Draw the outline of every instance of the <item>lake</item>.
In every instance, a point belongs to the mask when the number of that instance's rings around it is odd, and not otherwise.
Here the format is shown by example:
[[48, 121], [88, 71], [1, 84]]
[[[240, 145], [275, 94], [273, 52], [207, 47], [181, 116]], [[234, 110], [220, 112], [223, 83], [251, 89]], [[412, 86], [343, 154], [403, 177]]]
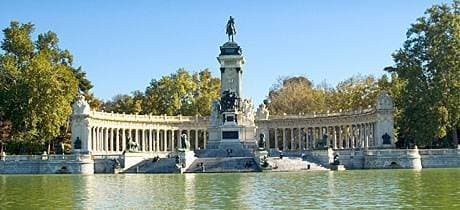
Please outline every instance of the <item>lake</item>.
[[31, 209], [41, 208], [52, 209], [58, 208], [91, 209], [109, 208], [122, 209], [268, 209], [337, 208], [419, 208], [423, 207], [434, 208], [460, 208], [460, 169], [424, 169], [420, 170], [361, 170], [314, 172], [245, 173], [211, 174], [144, 174], [106, 175], [102, 174], [90, 175], [0, 175], [0, 208]]

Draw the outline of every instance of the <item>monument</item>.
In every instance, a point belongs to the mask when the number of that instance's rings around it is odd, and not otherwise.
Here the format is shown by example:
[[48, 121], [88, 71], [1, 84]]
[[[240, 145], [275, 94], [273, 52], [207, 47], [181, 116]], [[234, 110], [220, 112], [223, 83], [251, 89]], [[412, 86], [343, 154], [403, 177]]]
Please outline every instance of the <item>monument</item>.
[[242, 54], [242, 49], [234, 40], [234, 36], [236, 32], [234, 17], [230, 17], [227, 23], [227, 27], [226, 32], [229, 40], [220, 47], [220, 53], [217, 59], [220, 63], [221, 81], [221, 92], [220, 100], [212, 102], [212, 109], [211, 118], [208, 129], [209, 133], [209, 139], [207, 147], [211, 149], [240, 145], [252, 149], [257, 147], [255, 135], [256, 127], [254, 121], [255, 114], [253, 109], [253, 105], [251, 100], [243, 98], [243, 90], [242, 86], [243, 76], [243, 67], [245, 60]]

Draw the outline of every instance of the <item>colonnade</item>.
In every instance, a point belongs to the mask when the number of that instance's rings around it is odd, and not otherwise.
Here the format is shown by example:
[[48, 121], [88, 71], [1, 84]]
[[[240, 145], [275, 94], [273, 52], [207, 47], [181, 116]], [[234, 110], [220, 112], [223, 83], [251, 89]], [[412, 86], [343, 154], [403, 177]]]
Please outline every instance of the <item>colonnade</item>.
[[172, 128], [144, 129], [112, 127], [98, 126], [91, 126], [89, 129], [89, 133], [88, 150], [94, 153], [120, 153], [129, 149], [130, 141], [137, 143], [137, 150], [140, 152], [168, 152], [175, 151], [182, 146], [181, 138], [181, 134], [186, 134], [189, 141], [191, 149], [205, 149], [208, 137], [207, 129], [177, 128]]
[[309, 126], [273, 126], [258, 129], [258, 136], [263, 132], [265, 136], [266, 149], [276, 149], [285, 151], [292, 150], [319, 149], [325, 148], [342, 149], [367, 148], [376, 146], [375, 129], [375, 123], [355, 123], [357, 124], [339, 125]]

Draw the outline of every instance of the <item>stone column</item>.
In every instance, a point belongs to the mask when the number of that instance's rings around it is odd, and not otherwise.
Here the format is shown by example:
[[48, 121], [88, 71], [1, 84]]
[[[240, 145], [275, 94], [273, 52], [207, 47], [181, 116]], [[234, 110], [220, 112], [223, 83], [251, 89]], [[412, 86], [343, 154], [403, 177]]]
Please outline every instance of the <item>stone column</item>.
[[165, 151], [167, 151], [168, 135], [168, 130], [164, 129], [163, 132], [163, 143], [164, 141], [163, 146], [163, 151], [167, 152]]
[[96, 140], [95, 136], [96, 132], [96, 128], [94, 127], [92, 127], [92, 131], [91, 136], [92, 147], [90, 151], [95, 151], [96, 149], [96, 143], [95, 139]]
[[270, 129], [268, 126], [266, 130], [266, 136], [265, 134], [266, 138], [265, 147], [266, 149], [270, 149]]
[[356, 125], [351, 125], [351, 145], [350, 147], [354, 149], [355, 147], [355, 137]]
[[[324, 140], [323, 136], [324, 138], [323, 131], [323, 127], [319, 127], [319, 136], [318, 141], [322, 141], [321, 142]], [[329, 146], [329, 142], [327, 139], [327, 146]]]
[[159, 144], [160, 140], [160, 131], [159, 129], [155, 129], [155, 150], [154, 148], [155, 152], [161, 151], [160, 150]]
[[302, 137], [302, 131], [300, 127], [296, 128], [298, 129], [298, 136], [299, 150], [303, 150]]
[[139, 134], [138, 129], [134, 129], [135, 133], [135, 138], [134, 142], [136, 142], [139, 146], [140, 143], [139, 138]]
[[178, 143], [177, 144], [178, 148], [182, 148], [181, 136], [182, 134], [182, 129], [179, 129], [178, 132]]
[[337, 129], [334, 125], [332, 128], [333, 130], [332, 134], [333, 132], [333, 149], [337, 149], [337, 142], [338, 144], [337, 139]]
[[126, 141], [125, 128], [122, 128], [122, 151], [125, 151], [126, 149]]
[[347, 150], [350, 146], [349, 141], [350, 140], [349, 135], [349, 125], [346, 125], [345, 128], [345, 147]]
[[342, 126], [339, 126], [339, 143], [340, 147], [338, 148], [343, 149], [344, 149], [344, 146], [342, 133], [343, 131]]
[[203, 131], [204, 138], [203, 136], [204, 140], [204, 148], [206, 149], [207, 142], [207, 138], [208, 134], [207, 136], [207, 131], [205, 128]]
[[104, 145], [104, 150], [102, 151], [107, 152], [108, 152], [108, 128], [104, 128], [104, 139], [103, 137]]
[[316, 127], [313, 127], [312, 130], [312, 149], [316, 148]]
[[115, 143], [115, 151], [118, 152], [119, 152], [119, 128], [115, 128], [115, 136], [116, 134], [115, 139], [116, 142]]
[[100, 149], [100, 141], [99, 143], [101, 136], [101, 134], [100, 127], [96, 127], [96, 131], [95, 135], [96, 139], [95, 138], [96, 142], [96, 151], [98, 151], [99, 153]]
[[[187, 129], [186, 133], [189, 143], [191, 142], [190, 129]], [[191, 150], [193, 149], [191, 148], [190, 148]]]
[[286, 134], [286, 128], [282, 128], [282, 133], [283, 131], [282, 135], [283, 139], [283, 151], [286, 151], [287, 149]]
[[365, 129], [364, 128], [365, 135], [364, 144], [364, 148], [366, 148], [367, 150], [369, 143], [369, 137], [368, 139], [369, 133], [369, 125], [367, 122], [365, 125], [364, 123]]
[[306, 143], [305, 147], [306, 149], [310, 149], [309, 134], [309, 129], [307, 126], [305, 129], [305, 138], [306, 142], [304, 143]]
[[175, 147], [174, 149], [174, 130], [173, 129], [171, 130], [170, 141], [169, 139], [170, 145], [170, 151], [174, 151]]
[[107, 128], [107, 135], [108, 133], [107, 140], [108, 143], [107, 152], [112, 152], [113, 148], [113, 132], [112, 128]]
[[292, 126], [290, 129], [290, 140], [291, 140], [290, 142], [291, 146], [291, 150], [295, 150], [295, 146], [294, 135], [294, 129]]
[[171, 148], [171, 140], [172, 134], [168, 136], [168, 132], [171, 130], [165, 130], [166, 134], [165, 136], [166, 138], [166, 144], [165, 151], [172, 151]]
[[198, 131], [196, 128], [195, 133], [195, 141], [194, 139], [195, 143], [195, 149], [198, 149], [199, 145], [198, 136]]
[[274, 136], [275, 134], [274, 138], [275, 142], [275, 146], [276, 150], [279, 150], [278, 141], [278, 128], [275, 128], [274, 134], [275, 132]]

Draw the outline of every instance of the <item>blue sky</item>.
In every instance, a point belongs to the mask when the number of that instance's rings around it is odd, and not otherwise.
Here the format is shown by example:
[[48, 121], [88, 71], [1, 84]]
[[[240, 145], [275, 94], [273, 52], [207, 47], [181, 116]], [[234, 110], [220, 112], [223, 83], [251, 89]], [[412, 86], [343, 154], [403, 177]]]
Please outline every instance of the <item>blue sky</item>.
[[147, 1], [48, 1], [1, 0], [0, 5], [0, 28], [6, 28], [12, 20], [35, 23], [37, 34], [50, 30], [56, 32], [60, 40], [60, 47], [69, 49], [74, 56], [76, 66], [82, 66], [94, 86], [92, 90], [97, 97], [107, 100], [119, 93], [127, 94], [135, 90], [145, 90], [151, 79], [170, 74], [182, 67], [190, 71], [198, 71], [208, 67], [215, 76], [220, 76], [219, 67], [216, 57], [219, 52], [219, 46], [226, 42], [225, 25], [229, 15], [235, 16], [237, 31], [235, 39], [242, 47], [246, 62], [243, 74], [244, 80], [243, 87], [244, 97], [253, 98], [257, 105], [264, 99], [273, 83], [281, 76], [304, 75], [317, 84], [325, 80], [333, 85], [355, 74], [368, 74], [381, 75], [383, 68], [393, 64], [391, 54], [402, 46], [408, 27], [433, 4], [450, 1], [407, 0], [357, 1], [246, 1], [177, 1], [169, 0]]

